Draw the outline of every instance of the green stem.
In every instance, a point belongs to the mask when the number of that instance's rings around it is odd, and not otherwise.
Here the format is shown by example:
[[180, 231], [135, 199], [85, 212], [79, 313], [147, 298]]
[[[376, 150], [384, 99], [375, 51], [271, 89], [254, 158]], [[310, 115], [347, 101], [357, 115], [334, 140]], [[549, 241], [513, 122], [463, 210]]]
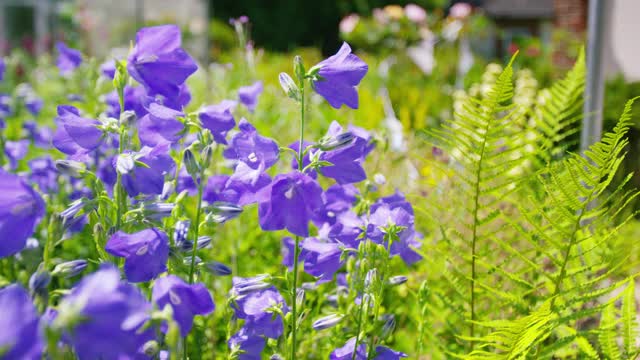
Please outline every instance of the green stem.
[[364, 292], [362, 297], [361, 297], [358, 315], [358, 320], [357, 327], [356, 338], [354, 346], [354, 350], [352, 356], [352, 360], [356, 360], [358, 346], [361, 339], [360, 337], [362, 322], [363, 314], [365, 309], [364, 307], [365, 301]]
[[[123, 214], [127, 212], [127, 195], [122, 182], [122, 175], [118, 172], [115, 189], [116, 207], [117, 216], [116, 223], [116, 230], [121, 230]], [[118, 155], [121, 155], [125, 151], [126, 133], [126, 127], [119, 123], [119, 146]], [[123, 89], [118, 89], [120, 112], [121, 116], [124, 111], [124, 96]]]
[[[203, 173], [201, 170], [200, 174], [200, 178], [198, 184], [197, 207], [196, 213], [193, 244], [191, 257], [191, 261], [189, 275], [189, 284], [193, 284], [194, 280], [196, 256], [197, 256], [197, 250], [199, 234], [200, 223], [202, 203], [203, 187], [204, 180], [203, 177]], [[184, 342], [184, 346], [183, 359], [186, 360], [188, 359], [188, 337], [185, 337]]]
[[[300, 237], [296, 236], [295, 240], [294, 255], [293, 278], [293, 283], [291, 288], [292, 314], [291, 340], [292, 338], [290, 358], [292, 360], [296, 360], [297, 345], [297, 341], [296, 337], [297, 333], [297, 315], [298, 317], [297, 308], [297, 290], [298, 274], [300, 247], [299, 248]], [[301, 109], [300, 130], [300, 134], [298, 158], [298, 170], [303, 171], [303, 156], [304, 158], [303, 149], [304, 136], [305, 116], [305, 80], [302, 80], [300, 85], [301, 93]]]

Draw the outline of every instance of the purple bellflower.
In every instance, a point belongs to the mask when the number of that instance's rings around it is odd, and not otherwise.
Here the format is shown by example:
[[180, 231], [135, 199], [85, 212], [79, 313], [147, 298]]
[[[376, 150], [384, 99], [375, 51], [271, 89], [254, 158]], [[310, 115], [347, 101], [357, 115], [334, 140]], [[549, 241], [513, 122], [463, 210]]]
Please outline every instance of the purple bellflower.
[[228, 345], [232, 352], [240, 352], [236, 358], [239, 360], [258, 360], [262, 359], [261, 354], [265, 346], [266, 342], [264, 337], [257, 335], [251, 335], [247, 328], [243, 327], [228, 340]]
[[259, 204], [259, 223], [263, 230], [281, 230], [285, 228], [293, 234], [305, 237], [309, 235], [308, 225], [309, 221], [317, 217], [317, 212], [322, 206], [322, 189], [318, 183], [310, 177], [297, 171], [289, 173], [277, 175], [269, 186], [262, 189], [257, 196]]
[[206, 315], [214, 311], [215, 307], [213, 300], [210, 293], [204, 285], [200, 283], [189, 285], [180, 278], [174, 275], [169, 275], [158, 279], [154, 283], [152, 294], [153, 300], [161, 310], [168, 304], [173, 308], [173, 316], [179, 327], [182, 337], [186, 336], [190, 332], [193, 325], [193, 319], [195, 315]]
[[102, 143], [104, 136], [103, 132], [97, 127], [101, 123], [94, 119], [83, 118], [80, 114], [78, 109], [72, 106], [66, 105], [62, 105], [57, 108], [58, 115], [56, 121], [58, 126], [52, 141], [54, 146], [59, 150], [75, 159], [82, 159], [86, 154], [95, 149]]
[[12, 284], [0, 290], [0, 304], [3, 314], [0, 318], [0, 356], [4, 359], [19, 359], [34, 360], [42, 358], [42, 352], [44, 344], [43, 337], [39, 327], [39, 320], [37, 311], [27, 291], [17, 284]]
[[[115, 161], [114, 167], [122, 174], [122, 183], [129, 196], [134, 197], [140, 194], [154, 195], [153, 194], [161, 195], [164, 185], [165, 174], [172, 173], [175, 167], [175, 163], [168, 153], [168, 145], [164, 144], [152, 148], [144, 146], [138, 153], [129, 153], [120, 155]], [[149, 167], [136, 166], [134, 161], [140, 161]]]
[[0, 170], [0, 259], [14, 254], [22, 250], [25, 246], [28, 237], [32, 235], [36, 224], [40, 221], [45, 211], [45, 205], [43, 200], [40, 195], [36, 192], [20, 177]]
[[253, 113], [257, 105], [258, 100], [259, 96], [263, 91], [263, 84], [260, 80], [251, 85], [239, 88], [238, 91], [238, 96], [241, 103], [246, 106], [249, 112]]
[[235, 317], [241, 319], [245, 320], [243, 328], [245, 327], [247, 335], [262, 335], [274, 339], [278, 338], [283, 334], [284, 328], [283, 318], [279, 315], [275, 315], [270, 309], [274, 307], [280, 307], [283, 313], [287, 314], [288, 308], [283, 297], [274, 286], [255, 286], [255, 289], [247, 291], [241, 289], [244, 287], [251, 288], [251, 283], [262, 284], [260, 278], [234, 278], [231, 293], [235, 300], [232, 306], [235, 311]]
[[127, 65], [128, 72], [135, 80], [144, 85], [148, 92], [161, 94], [169, 98], [179, 95], [180, 87], [190, 75], [194, 73], [198, 67], [194, 60], [181, 46], [181, 37], [180, 28], [175, 25], [162, 25], [143, 28], [136, 33], [136, 44], [129, 55]]
[[29, 178], [31, 182], [37, 185], [41, 192], [46, 193], [52, 193], [58, 190], [58, 180], [59, 174], [58, 174], [53, 161], [49, 156], [35, 158], [29, 161], [29, 165], [30, 173]]
[[228, 131], [235, 127], [235, 120], [233, 116], [232, 111], [238, 103], [231, 100], [223, 100], [222, 102], [202, 108], [199, 113], [199, 118], [203, 127], [209, 130], [212, 134], [215, 141], [220, 144], [227, 144], [226, 136]]
[[141, 327], [148, 318], [152, 307], [146, 300], [143, 294], [133, 285], [120, 281], [120, 274], [117, 268], [111, 265], [103, 265], [98, 271], [83, 278], [69, 294], [63, 298], [58, 309], [58, 314], [53, 322], [54, 327], [63, 328], [63, 339], [72, 345], [79, 359], [113, 359], [132, 358], [146, 341], [151, 340], [153, 336], [153, 329], [141, 331]]
[[318, 283], [322, 283], [331, 281], [335, 273], [342, 267], [343, 263], [341, 258], [343, 245], [331, 242], [324, 242], [314, 238], [306, 238], [303, 243], [302, 246], [305, 251], [304, 262], [304, 268], [305, 272], [318, 278]]
[[[349, 360], [353, 359], [360, 360], [367, 360], [366, 344], [361, 342], [358, 344], [357, 351], [355, 347], [356, 339], [354, 336], [353, 338], [349, 339], [344, 346], [336, 349], [330, 354], [329, 359], [332, 360]], [[354, 355], [354, 350], [356, 354]]]
[[[123, 92], [124, 98], [124, 110], [131, 110], [135, 112], [138, 118], [143, 116], [148, 112], [144, 106], [147, 96], [145, 88], [141, 86], [137, 86], [135, 87], [126, 85]], [[111, 117], [118, 118], [120, 115], [120, 110], [119, 97], [117, 91], [115, 90], [105, 96], [104, 100], [107, 105], [107, 115]]]
[[374, 358], [372, 359], [377, 360], [399, 360], [402, 358], [407, 358], [408, 356], [407, 354], [397, 351], [396, 351], [384, 346], [378, 346], [374, 349], [376, 350], [376, 354]]
[[56, 64], [59, 69], [61, 74], [65, 76], [71, 74], [82, 62], [82, 56], [81, 52], [73, 48], [69, 48], [64, 42], [59, 42], [55, 45], [58, 51], [58, 56]]
[[[366, 179], [366, 174], [362, 166], [366, 154], [367, 146], [367, 141], [361, 137], [354, 136], [354, 140], [348, 145], [332, 150], [320, 152], [319, 159], [326, 161], [334, 165], [319, 168], [321, 175], [334, 179], [340, 184], [346, 184], [359, 182]], [[326, 136], [336, 136], [344, 132], [342, 128], [336, 121], [333, 121]]]
[[243, 118], [238, 125], [240, 132], [233, 137], [229, 146], [223, 153], [224, 157], [229, 159], [236, 160], [247, 166], [238, 167], [233, 177], [237, 179], [243, 179], [255, 183], [263, 172], [275, 164], [279, 158], [279, 148], [276, 142], [269, 138], [259, 135], [255, 127], [245, 119]]
[[314, 66], [314, 69], [318, 69], [318, 74], [320, 79], [313, 81], [313, 87], [315, 91], [326, 99], [332, 107], [339, 109], [344, 104], [353, 109], [358, 109], [358, 95], [356, 87], [368, 71], [367, 64], [351, 52], [350, 46], [345, 42], [337, 53]]
[[105, 250], [112, 255], [125, 258], [124, 270], [128, 281], [133, 282], [142, 282], [149, 281], [167, 270], [166, 264], [168, 259], [169, 251], [169, 245], [168, 236], [162, 231], [152, 228], [129, 234], [119, 231], [112, 235], [106, 245]]
[[170, 144], [176, 142], [182, 137], [185, 125], [176, 118], [184, 116], [184, 113], [172, 109], [156, 103], [151, 103], [148, 108], [148, 114], [144, 116], [139, 120], [138, 129], [139, 138], [142, 145], [152, 147], [163, 144]]

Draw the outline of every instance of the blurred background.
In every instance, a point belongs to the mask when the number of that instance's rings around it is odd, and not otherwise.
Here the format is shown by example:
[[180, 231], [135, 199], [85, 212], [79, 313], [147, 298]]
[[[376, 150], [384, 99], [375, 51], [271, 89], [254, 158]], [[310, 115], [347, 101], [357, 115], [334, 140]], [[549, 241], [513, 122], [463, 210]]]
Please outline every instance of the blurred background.
[[[491, 84], [491, 77], [518, 50], [516, 79], [519, 99], [524, 105], [538, 103], [546, 88], [570, 69], [585, 43], [587, 31], [589, 0], [319, 0], [315, 1], [277, 0], [0, 0], [0, 56], [11, 57], [8, 76], [12, 84], [28, 81], [31, 70], [51, 65], [56, 56], [55, 43], [61, 41], [81, 51], [86, 58], [97, 58], [99, 63], [107, 59], [124, 58], [137, 29], [154, 24], [175, 23], [182, 27], [184, 47], [207, 69], [205, 86], [219, 98], [230, 88], [241, 85], [250, 79], [261, 80], [277, 89], [277, 73], [290, 70], [290, 60], [294, 54], [302, 54], [308, 64], [334, 53], [345, 40], [370, 64], [370, 72], [360, 89], [362, 109], [358, 119], [347, 119], [370, 128], [385, 128], [395, 149], [407, 149], [401, 140], [422, 129], [438, 125], [451, 118], [456, 106], [466, 95], [476, 96]], [[605, 130], [613, 126], [625, 101], [640, 92], [640, 50], [635, 41], [640, 25], [634, 18], [640, 11], [640, 1], [634, 0], [603, 0], [601, 53], [604, 78], [604, 100], [601, 113]], [[639, 169], [640, 141], [632, 141], [630, 169]], [[225, 78], [227, 89], [216, 89], [214, 82], [217, 71], [225, 67], [229, 70]], [[277, 114], [275, 106], [259, 114], [269, 121]], [[631, 133], [632, 140], [640, 139], [640, 124]], [[325, 117], [332, 119], [336, 113], [328, 111]], [[635, 181], [640, 186], [640, 175]]]

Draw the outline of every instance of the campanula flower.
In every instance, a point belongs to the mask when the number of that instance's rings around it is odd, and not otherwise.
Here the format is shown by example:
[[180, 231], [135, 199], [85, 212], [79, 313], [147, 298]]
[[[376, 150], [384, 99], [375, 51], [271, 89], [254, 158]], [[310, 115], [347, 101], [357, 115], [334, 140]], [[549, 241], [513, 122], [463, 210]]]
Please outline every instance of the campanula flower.
[[235, 311], [235, 317], [241, 319], [245, 320], [244, 326], [250, 335], [262, 335], [270, 338], [275, 339], [282, 335], [284, 329], [284, 325], [282, 317], [273, 313], [272, 308], [279, 307], [283, 313], [288, 313], [288, 308], [283, 297], [274, 286], [266, 285], [269, 287], [256, 286], [254, 291], [240, 290], [244, 285], [251, 282], [253, 278], [234, 278], [231, 293], [235, 298], [235, 302], [232, 305]]
[[399, 359], [408, 357], [408, 355], [404, 353], [390, 349], [390, 348], [383, 346], [376, 346], [375, 351], [376, 349], [374, 360], [399, 360]]
[[240, 132], [235, 135], [231, 140], [229, 147], [223, 152], [224, 157], [229, 159], [236, 160], [245, 164], [256, 172], [252, 177], [254, 181], [258, 178], [259, 174], [274, 165], [279, 159], [279, 148], [276, 142], [269, 138], [259, 135], [255, 127], [245, 119], [243, 117], [238, 126]]
[[317, 212], [322, 206], [322, 188], [314, 179], [298, 171], [294, 171], [290, 173], [277, 175], [270, 185], [261, 190], [257, 196], [259, 204], [259, 223], [263, 230], [281, 230], [285, 228], [295, 235], [307, 237], [309, 233], [308, 226], [309, 221], [317, 217]]
[[157, 93], [170, 98], [179, 94], [180, 87], [190, 75], [194, 73], [198, 67], [194, 60], [181, 46], [181, 37], [180, 28], [175, 25], [162, 25], [143, 28], [136, 33], [136, 43], [128, 57], [127, 68], [130, 75], [151, 93]]
[[241, 103], [246, 106], [249, 111], [253, 113], [257, 105], [258, 99], [263, 90], [263, 83], [260, 81], [258, 81], [253, 84], [248, 86], [242, 87], [238, 89], [238, 96]]
[[238, 353], [236, 358], [239, 360], [262, 360], [261, 354], [265, 346], [266, 342], [265, 338], [262, 336], [250, 334], [246, 327], [243, 327], [229, 339], [228, 346], [232, 353]]
[[157, 279], [154, 284], [152, 294], [152, 299], [161, 310], [168, 304], [173, 308], [173, 316], [179, 327], [182, 337], [187, 336], [193, 325], [193, 320], [195, 315], [206, 315], [214, 311], [215, 307], [213, 300], [210, 293], [204, 285], [200, 283], [189, 285], [180, 278], [174, 275], [170, 275]]
[[0, 240], [0, 258], [6, 257], [14, 254], [22, 250], [26, 244], [27, 238], [33, 234], [35, 226], [40, 220], [44, 214], [45, 210], [45, 205], [43, 200], [40, 195], [36, 192], [19, 176], [0, 170]]
[[31, 94], [25, 98], [24, 101], [25, 106], [28, 111], [34, 116], [35, 116], [39, 115], [44, 105], [44, 101], [40, 98], [34, 94]]
[[[367, 227], [367, 237], [373, 241], [380, 244], [386, 244], [391, 241], [389, 248], [391, 256], [398, 255], [409, 265], [421, 259], [421, 256], [412, 249], [412, 247], [418, 248], [420, 245], [416, 238], [418, 235], [414, 228], [414, 220], [413, 213], [408, 212], [403, 201], [396, 201], [394, 205], [390, 205], [386, 203], [380, 203], [371, 208], [371, 213]], [[395, 239], [389, 239], [387, 229], [390, 226], [397, 227], [398, 231], [395, 235]]]
[[[322, 167], [319, 170], [322, 175], [334, 179], [340, 184], [356, 183], [366, 179], [366, 174], [362, 166], [366, 153], [366, 147], [367, 143], [365, 139], [354, 136], [354, 141], [347, 145], [336, 149], [322, 152], [319, 156], [320, 160], [326, 161], [334, 165]], [[342, 127], [334, 120], [330, 126], [327, 136], [336, 136], [343, 133]]]
[[149, 281], [167, 270], [166, 264], [168, 259], [169, 251], [169, 245], [168, 236], [163, 232], [154, 228], [152, 228], [129, 234], [119, 231], [112, 235], [106, 245], [105, 250], [112, 255], [125, 258], [124, 270], [128, 280], [131, 282], [142, 282]]
[[233, 203], [240, 206], [248, 205], [257, 202], [256, 195], [259, 191], [271, 183], [271, 179], [269, 175], [261, 173], [255, 182], [246, 181], [241, 178], [236, 178], [232, 176], [224, 175], [215, 175], [210, 177], [204, 190], [203, 199], [210, 203], [221, 201]]
[[0, 308], [4, 314], [0, 318], [0, 354], [3, 359], [21, 359], [32, 360], [41, 359], [44, 345], [43, 336], [39, 327], [39, 322], [38, 313], [27, 291], [17, 284], [12, 284], [0, 290]]
[[170, 144], [176, 142], [182, 137], [185, 125], [176, 118], [183, 117], [184, 113], [172, 109], [156, 103], [151, 103], [148, 108], [148, 113], [139, 120], [138, 127], [138, 135], [142, 145], [152, 147], [163, 144]]
[[133, 357], [147, 340], [151, 340], [153, 333], [152, 328], [142, 332], [140, 328], [148, 318], [152, 307], [146, 300], [143, 294], [133, 285], [120, 281], [120, 272], [113, 265], [103, 265], [98, 271], [85, 277], [72, 289], [70, 294], [61, 299], [57, 315], [53, 321], [53, 327], [63, 330], [63, 339], [71, 345], [79, 359], [117, 359]]
[[53, 145], [62, 152], [69, 155], [73, 158], [81, 158], [91, 151], [96, 149], [102, 143], [104, 136], [103, 132], [97, 127], [101, 124], [98, 120], [81, 117], [78, 109], [72, 106], [66, 105], [62, 105], [57, 107], [58, 116], [56, 117], [57, 129], [53, 137]]
[[61, 75], [65, 76], [71, 74], [82, 62], [82, 56], [81, 52], [73, 48], [69, 48], [64, 42], [59, 42], [55, 45], [58, 51], [58, 56], [56, 64], [60, 71]]
[[358, 109], [358, 95], [356, 87], [368, 71], [367, 64], [351, 52], [350, 47], [345, 41], [337, 53], [314, 66], [314, 69], [318, 69], [319, 79], [313, 81], [313, 87], [315, 91], [326, 99], [332, 107], [339, 109], [344, 104], [354, 109]]
[[[123, 89], [124, 111], [131, 110], [135, 112], [137, 117], [140, 118], [146, 114], [147, 110], [144, 105], [147, 100], [147, 93], [144, 87], [140, 86], [135, 86], [135, 87], [127, 85]], [[115, 90], [105, 95], [104, 100], [107, 106], [107, 115], [114, 118], [119, 118], [121, 111], [119, 101], [119, 96], [116, 90]]]
[[[363, 342], [359, 342], [357, 349], [355, 348], [356, 338], [354, 337], [349, 339], [344, 346], [336, 349], [330, 354], [329, 359], [332, 360], [349, 360], [353, 359], [360, 360], [366, 360], [367, 358], [366, 346]], [[356, 352], [354, 357], [354, 351]]]
[[[296, 157], [291, 160], [291, 168], [295, 170], [299, 169], [298, 159], [299, 153], [300, 143], [301, 142], [298, 141], [291, 143], [288, 147], [296, 152]], [[310, 152], [314, 150], [309, 150], [303, 158], [302, 165], [303, 169], [311, 164]], [[305, 140], [302, 145], [302, 152], [308, 147], [314, 145], [314, 144], [310, 142]], [[306, 174], [315, 179], [317, 178], [317, 173], [314, 171], [308, 171]]]
[[359, 194], [358, 190], [351, 184], [342, 185], [338, 184], [334, 184], [328, 188], [323, 192], [322, 197], [324, 205], [320, 214], [320, 223], [327, 223], [332, 226], [336, 221], [337, 216], [351, 209], [355, 203]]
[[51, 193], [57, 191], [58, 187], [58, 179], [59, 175], [56, 170], [53, 160], [48, 155], [30, 160], [28, 164], [30, 169], [29, 180], [32, 183], [36, 184], [41, 192], [46, 193]]
[[29, 147], [31, 141], [24, 139], [23, 140], [13, 141], [5, 141], [5, 154], [9, 160], [10, 166], [14, 170], [17, 166], [19, 161], [24, 158], [27, 154]]
[[343, 245], [332, 242], [325, 242], [312, 237], [304, 240], [302, 246], [305, 251], [304, 262], [304, 268], [305, 272], [317, 278], [319, 283], [327, 282], [332, 280], [334, 275], [341, 267], [344, 263], [341, 258]]
[[215, 141], [220, 144], [227, 144], [226, 136], [227, 132], [235, 127], [235, 120], [233, 116], [232, 111], [237, 104], [235, 101], [229, 100], [223, 100], [222, 102], [202, 108], [199, 112], [199, 118], [203, 127], [210, 131]]
[[[115, 162], [114, 167], [123, 174], [122, 179], [122, 183], [129, 196], [134, 197], [139, 194], [158, 195], [162, 193], [164, 184], [165, 174], [172, 173], [175, 167], [175, 163], [168, 153], [168, 146], [165, 144], [152, 148], [144, 146], [139, 152], [123, 154], [118, 157]], [[132, 162], [136, 160], [147, 165], [149, 167], [137, 166]]]
[[116, 69], [116, 64], [114, 59], [109, 59], [100, 65], [100, 70], [101, 74], [110, 79], [113, 79], [115, 75]]
[[26, 131], [28, 135], [28, 138], [32, 139], [34, 143], [37, 147], [46, 149], [52, 146], [51, 145], [53, 135], [53, 131], [50, 127], [39, 124], [34, 121], [26, 121], [23, 123], [23, 127]]

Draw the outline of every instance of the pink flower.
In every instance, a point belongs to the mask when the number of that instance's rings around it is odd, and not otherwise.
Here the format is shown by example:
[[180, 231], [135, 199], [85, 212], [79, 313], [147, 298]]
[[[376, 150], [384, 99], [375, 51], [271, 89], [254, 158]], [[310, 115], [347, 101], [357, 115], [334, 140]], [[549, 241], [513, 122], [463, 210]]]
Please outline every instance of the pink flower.
[[462, 3], [457, 3], [450, 8], [450, 10], [449, 15], [454, 18], [457, 19], [463, 19], [469, 16], [472, 10], [472, 9], [471, 5], [467, 3], [461, 2]]
[[425, 21], [427, 16], [427, 14], [425, 10], [421, 7], [415, 4], [410, 4], [406, 5], [404, 9], [406, 17], [411, 21], [415, 23], [421, 23]]
[[350, 33], [355, 29], [358, 23], [360, 18], [357, 14], [350, 14], [341, 20], [339, 27], [341, 33], [349, 34]]

